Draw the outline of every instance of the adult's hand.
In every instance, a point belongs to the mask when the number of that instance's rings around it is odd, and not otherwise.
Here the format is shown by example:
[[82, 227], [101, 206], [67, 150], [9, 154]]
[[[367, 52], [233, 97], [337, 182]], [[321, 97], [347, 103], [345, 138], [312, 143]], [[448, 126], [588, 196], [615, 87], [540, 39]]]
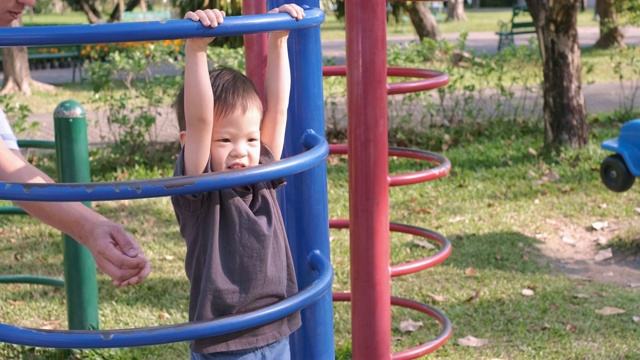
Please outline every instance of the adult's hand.
[[112, 278], [115, 286], [125, 286], [137, 284], [149, 275], [151, 269], [150, 264], [139, 245], [134, 238], [132, 234], [129, 233], [120, 225], [107, 220], [100, 220], [89, 226], [90, 231], [85, 235], [83, 235], [84, 239], [76, 239], [80, 242], [86, 245], [93, 255], [96, 263], [100, 271]]

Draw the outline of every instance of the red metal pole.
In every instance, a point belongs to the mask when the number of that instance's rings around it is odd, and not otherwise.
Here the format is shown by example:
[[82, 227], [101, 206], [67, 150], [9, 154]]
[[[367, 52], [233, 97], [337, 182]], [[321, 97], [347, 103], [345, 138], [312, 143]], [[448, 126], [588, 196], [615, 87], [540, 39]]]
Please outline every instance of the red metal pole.
[[350, 231], [353, 351], [353, 359], [372, 360], [391, 359], [391, 328], [389, 219], [388, 170], [387, 150], [388, 144], [387, 111], [386, 38], [386, 1], [350, 0], [345, 2], [346, 32], [347, 94], [349, 119], [348, 124]]
[[[265, 86], [266, 63], [267, 49], [267, 33], [252, 34], [244, 35], [246, 74], [255, 84], [263, 104], [265, 104], [264, 90]], [[243, 4], [242, 9], [243, 15], [260, 14], [266, 13], [266, 0], [243, 0]]]

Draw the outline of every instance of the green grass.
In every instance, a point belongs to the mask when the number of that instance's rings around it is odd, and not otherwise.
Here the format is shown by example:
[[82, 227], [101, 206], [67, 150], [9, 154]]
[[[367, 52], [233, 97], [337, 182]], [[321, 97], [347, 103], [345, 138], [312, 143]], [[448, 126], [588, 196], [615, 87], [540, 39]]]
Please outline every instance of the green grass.
[[[541, 241], [534, 234], [551, 231], [549, 219], [571, 226], [585, 226], [595, 221], [617, 221], [638, 228], [637, 215], [633, 210], [640, 202], [638, 186], [623, 194], [610, 193], [600, 182], [597, 170], [599, 163], [607, 154], [599, 148], [600, 141], [617, 135], [620, 124], [605, 118], [592, 123], [592, 139], [588, 146], [580, 150], [567, 150], [555, 157], [543, 158], [533, 155], [529, 149], [540, 150], [543, 129], [538, 125], [510, 122], [442, 129], [423, 134], [423, 144], [435, 144], [429, 149], [442, 153], [453, 162], [453, 170], [447, 177], [426, 183], [390, 189], [390, 220], [431, 229], [448, 236], [453, 246], [451, 257], [441, 265], [427, 271], [392, 279], [392, 294], [432, 305], [445, 312], [453, 323], [454, 335], [448, 343], [429, 357], [437, 359], [584, 359], [636, 359], [640, 344], [638, 327], [631, 317], [640, 314], [637, 290], [571, 278], [553, 270], [554, 257], [540, 250]], [[168, 198], [94, 203], [98, 211], [123, 224], [141, 243], [153, 264], [153, 273], [139, 286], [115, 290], [106, 278], [100, 274], [100, 322], [105, 329], [155, 326], [185, 322], [187, 318], [188, 285], [184, 272], [185, 249]], [[27, 217], [5, 216], [0, 218], [0, 272], [4, 274], [35, 274], [60, 277], [62, 256], [59, 233]], [[66, 313], [63, 291], [36, 285], [1, 285], [0, 290], [0, 322], [20, 326], [66, 328]], [[432, 320], [415, 312], [393, 308], [393, 349], [397, 351], [427, 341], [440, 330]], [[187, 344], [180, 343], [129, 349], [84, 351], [80, 354], [83, 359], [169, 359], [187, 358]], [[343, 156], [330, 159], [328, 169], [328, 190], [330, 218], [348, 217], [347, 161]], [[332, 261], [336, 275], [333, 287], [336, 292], [349, 290], [349, 233], [344, 230], [331, 230]], [[414, 244], [415, 237], [393, 233], [390, 239], [392, 264], [431, 255], [435, 251]], [[335, 339], [338, 354], [348, 359], [351, 334], [349, 305], [340, 303], [334, 305]], [[5, 344], [0, 346], [2, 358], [45, 359], [57, 358], [55, 351], [18, 347]], [[155, 178], [169, 174], [172, 165], [169, 160], [154, 171], [141, 166], [127, 170], [130, 178]], [[424, 164], [411, 160], [391, 159], [389, 167], [392, 174], [423, 170]], [[472, 348], [456, 345], [456, 340], [468, 335], [490, 340], [484, 347]], [[414, 333], [401, 333], [398, 329], [399, 322], [408, 319], [426, 324]], [[623, 315], [603, 316], [594, 312], [606, 305], [627, 310]], [[558, 181], [535, 183], [549, 170], [560, 176]], [[439, 140], [445, 133], [454, 143], [444, 151]], [[520, 294], [523, 288], [534, 289], [535, 296], [525, 297]], [[96, 173], [96, 180], [112, 177], [107, 173]], [[475, 292], [480, 292], [478, 299], [467, 301]], [[475, 276], [465, 275], [469, 268], [475, 269]], [[433, 294], [442, 297], [444, 302], [434, 301]], [[606, 209], [596, 205], [607, 202]]]

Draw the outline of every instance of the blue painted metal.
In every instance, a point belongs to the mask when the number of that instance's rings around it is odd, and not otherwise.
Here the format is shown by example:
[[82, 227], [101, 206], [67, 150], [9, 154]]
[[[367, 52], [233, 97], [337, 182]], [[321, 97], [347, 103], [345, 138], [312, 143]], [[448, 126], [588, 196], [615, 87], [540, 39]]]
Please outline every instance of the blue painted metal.
[[84, 25], [41, 26], [4, 28], [0, 29], [0, 47], [50, 45], [87, 44], [182, 39], [196, 37], [215, 37], [239, 35], [289, 29], [293, 30], [319, 26], [324, 20], [324, 12], [317, 8], [310, 8], [305, 10], [305, 19], [298, 21], [287, 14], [262, 14], [258, 15], [232, 16], [226, 18], [224, 23], [215, 28], [204, 27], [200, 23], [189, 20], [176, 20], [141, 22]]
[[634, 119], [623, 124], [618, 137], [616, 138], [606, 140], [601, 143], [601, 147], [606, 150], [612, 151], [620, 154], [623, 158], [627, 167], [633, 176], [640, 177], [640, 119]]
[[325, 139], [308, 129], [302, 136], [302, 144], [297, 147], [311, 148], [302, 154], [296, 155], [276, 163], [249, 168], [201, 175], [134, 181], [116, 182], [39, 184], [0, 182], [0, 199], [18, 201], [92, 201], [132, 199], [169, 196], [180, 194], [190, 194], [235, 187], [283, 177], [310, 169], [323, 162], [329, 152], [329, 147]]
[[262, 309], [252, 312], [211, 321], [189, 323], [159, 327], [115, 330], [95, 330], [91, 331], [75, 330], [46, 330], [18, 327], [4, 324], [0, 324], [0, 341], [19, 345], [55, 348], [76, 349], [126, 347], [154, 345], [177, 342], [218, 335], [233, 332], [271, 322], [289, 315], [306, 307], [330, 293], [333, 276], [333, 271], [329, 260], [318, 252], [314, 251], [307, 255], [304, 272], [312, 272], [317, 275], [314, 281], [306, 288], [294, 296]]
[[[304, 258], [309, 251], [318, 250], [326, 257], [330, 256], [329, 240], [326, 162], [306, 171], [287, 178], [287, 184], [278, 195], [285, 223], [296, 270], [298, 285], [302, 288], [312, 281], [314, 275], [304, 270]], [[292, 81], [288, 120], [284, 151], [285, 156], [297, 153], [301, 150], [297, 140], [306, 129], [312, 129], [324, 138], [325, 132], [322, 66], [322, 53], [319, 27], [291, 31], [289, 38], [289, 53]], [[335, 359], [333, 321], [333, 307], [330, 292], [324, 297], [302, 312], [302, 327], [290, 337], [292, 359], [306, 360]], [[302, 6], [319, 7], [319, 0], [299, 0], [295, 2]], [[268, 9], [290, 2], [285, 0], [272, 0], [268, 2]]]

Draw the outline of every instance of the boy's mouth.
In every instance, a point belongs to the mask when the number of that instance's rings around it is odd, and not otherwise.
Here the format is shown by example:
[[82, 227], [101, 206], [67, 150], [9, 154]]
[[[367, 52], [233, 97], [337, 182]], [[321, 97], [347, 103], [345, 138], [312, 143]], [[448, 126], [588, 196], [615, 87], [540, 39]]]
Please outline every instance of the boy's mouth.
[[241, 163], [233, 163], [226, 168], [231, 170], [235, 169], [239, 169], [244, 168], [247, 166]]

